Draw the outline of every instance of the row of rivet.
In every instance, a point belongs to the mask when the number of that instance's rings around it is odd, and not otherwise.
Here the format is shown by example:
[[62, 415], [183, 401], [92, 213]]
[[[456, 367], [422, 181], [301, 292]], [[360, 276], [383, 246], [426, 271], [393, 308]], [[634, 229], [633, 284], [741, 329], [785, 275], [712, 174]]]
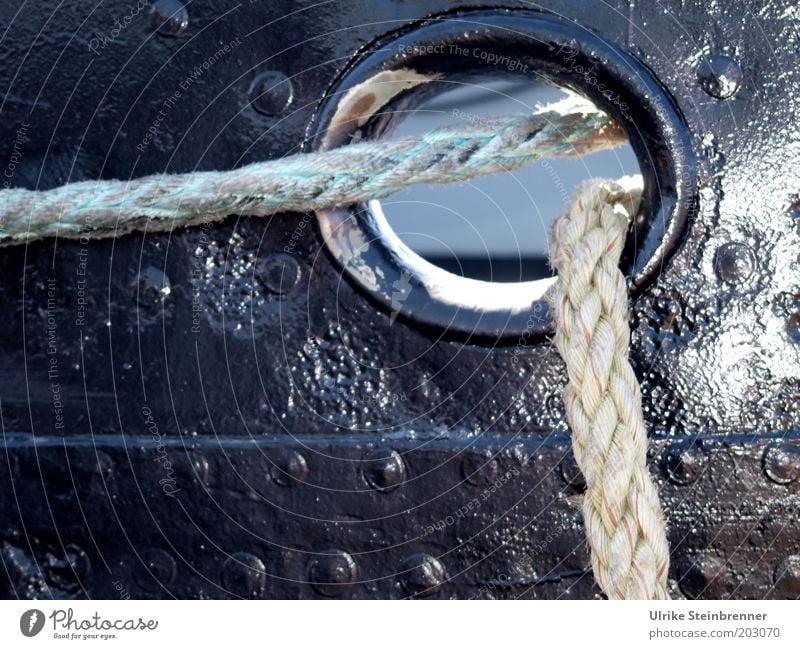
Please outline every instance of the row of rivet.
[[[695, 482], [703, 475], [710, 461], [710, 454], [698, 448], [689, 448], [673, 447], [664, 454], [663, 463], [664, 469], [671, 482], [680, 485], [687, 485]], [[800, 478], [800, 446], [791, 444], [778, 443], [767, 445], [762, 457], [761, 466], [766, 476], [772, 481], [781, 485], [791, 484]], [[562, 461], [560, 465], [561, 476], [566, 483], [579, 490], [585, 488], [585, 484], [570, 452]]]
[[[726, 598], [736, 591], [739, 577], [734, 576], [729, 566], [722, 557], [712, 554], [703, 556], [687, 556], [679, 558], [675, 563], [674, 570], [682, 593], [687, 597], [693, 599], [705, 598], [716, 599]], [[793, 599], [800, 596], [800, 554], [791, 554], [779, 561], [772, 573], [772, 585], [769, 591], [770, 596], [785, 599]]]
[[[366, 453], [362, 462], [362, 473], [365, 480], [373, 489], [385, 493], [392, 491], [403, 484], [407, 478], [406, 464], [398, 452], [390, 449], [376, 449]], [[488, 486], [497, 480], [499, 473], [499, 462], [489, 453], [466, 454], [461, 464], [461, 470], [465, 481], [474, 486]], [[282, 455], [274, 462], [272, 476], [277, 483], [287, 487], [304, 481], [308, 474], [308, 466], [304, 457], [298, 451], [291, 451]]]
[[[269, 292], [277, 296], [282, 296], [287, 294], [297, 287], [301, 278], [301, 268], [297, 261], [290, 255], [283, 253], [277, 253], [266, 256], [256, 267], [256, 277]], [[163, 303], [172, 294], [171, 281], [163, 271], [151, 266], [139, 272], [131, 283], [130, 288], [133, 296], [142, 307], [154, 307]]]
[[[788, 485], [800, 478], [800, 446], [792, 444], [780, 443], [767, 445], [764, 451], [761, 462], [762, 469], [767, 477], [772, 481], [781, 485]], [[699, 448], [687, 448], [675, 447], [665, 452], [663, 464], [668, 477], [674, 483], [680, 485], [686, 485], [697, 481], [703, 474], [707, 467], [711, 456]]]
[[[722, 597], [735, 587], [723, 558], [713, 555], [693, 557], [687, 555], [676, 560], [674, 569], [683, 593], [689, 598]], [[352, 555], [342, 550], [331, 550], [312, 559], [307, 565], [307, 580], [320, 595], [331, 597], [342, 596], [358, 582], [359, 572], [357, 564]], [[223, 562], [220, 577], [220, 585], [228, 592], [239, 597], [256, 598], [268, 596], [268, 576], [265, 562], [254, 554], [247, 552], [234, 552]], [[411, 596], [420, 596], [434, 594], [449, 578], [441, 560], [429, 554], [419, 553], [408, 556], [400, 562], [396, 576], [404, 593]], [[163, 549], [149, 548], [139, 552], [138, 559], [146, 569], [133, 571], [134, 582], [146, 592], [153, 593], [174, 587], [177, 576], [177, 564], [172, 555]], [[772, 574], [773, 579], [770, 593], [777, 597], [790, 598], [800, 595], [800, 555], [791, 553], [778, 562]], [[79, 546], [72, 544], [67, 547], [69, 564], [82, 581], [92, 571], [88, 557]]]
[[[307, 570], [308, 580], [319, 594], [328, 597], [342, 596], [358, 582], [359, 572], [357, 563], [351, 554], [342, 550], [332, 550], [311, 560]], [[263, 597], [266, 593], [266, 567], [261, 559], [252, 554], [240, 552], [230, 556], [223, 565], [222, 586], [232, 593], [244, 597]], [[446, 571], [441, 561], [432, 555], [421, 553], [408, 556], [401, 562], [397, 576], [400, 584], [407, 595], [416, 596], [429, 595], [435, 593], [447, 579]]]
[[[342, 596], [358, 582], [359, 572], [357, 564], [352, 555], [342, 550], [333, 550], [310, 560], [307, 569], [308, 581], [319, 594], [328, 597]], [[266, 565], [260, 557], [248, 552], [234, 552], [223, 562], [219, 584], [232, 595], [248, 598], [261, 598], [268, 595]], [[448, 578], [443, 562], [430, 554], [420, 553], [408, 556], [400, 563], [397, 578], [404, 592], [412, 597], [434, 594]], [[160, 549], [146, 549], [138, 557], [147, 569], [134, 571], [134, 579], [140, 587], [149, 592], [158, 592], [161, 588], [168, 589], [174, 585], [177, 574], [176, 560], [168, 553]]]
[[[359, 567], [351, 554], [342, 550], [332, 550], [311, 560], [307, 567], [307, 580], [319, 594], [328, 597], [343, 597], [359, 581]], [[721, 597], [733, 586], [727, 583], [724, 563], [717, 557], [686, 557], [677, 561], [675, 566], [683, 593], [690, 598]], [[249, 598], [261, 598], [269, 595], [267, 569], [263, 560], [250, 552], [235, 552], [223, 562], [219, 584], [232, 595]], [[404, 594], [417, 597], [435, 594], [449, 578], [441, 560], [429, 554], [419, 553], [408, 556], [401, 562], [396, 576]], [[162, 549], [148, 549], [140, 553], [140, 559], [148, 570], [135, 572], [135, 580], [140, 587], [149, 592], [158, 592], [161, 588], [168, 589], [173, 586], [177, 575], [177, 566], [173, 557]], [[792, 554], [779, 561], [774, 570], [771, 592], [780, 597], [792, 597], [800, 594], [800, 555]]]
[[[696, 69], [697, 79], [700, 86], [708, 95], [720, 100], [730, 99], [740, 90], [742, 82], [742, 69], [734, 58], [726, 54], [711, 53], [701, 58]], [[260, 74], [250, 87], [250, 99], [254, 107], [264, 114], [272, 116], [282, 114], [293, 100], [293, 91], [290, 81], [282, 72], [268, 71]], [[189, 23], [189, 16], [186, 6], [178, 0], [155, 0], [152, 4], [149, 16], [150, 27], [158, 34], [169, 37], [178, 37], [186, 31]]]
[[[365, 480], [374, 490], [387, 493], [402, 485], [407, 479], [406, 463], [398, 452], [390, 449], [376, 449], [366, 453], [362, 461], [362, 473]], [[711, 456], [710, 452], [697, 447], [673, 446], [664, 453], [662, 463], [668, 477], [674, 484], [685, 485], [696, 482], [707, 469]], [[766, 476], [772, 481], [781, 485], [791, 484], [800, 478], [800, 445], [788, 443], [774, 443], [767, 445], [762, 455], [761, 466]], [[304, 456], [295, 449], [278, 453], [272, 460], [271, 478], [280, 486], [292, 486], [305, 481], [309, 473], [309, 466]], [[499, 476], [499, 462], [489, 453], [471, 453], [465, 455], [461, 463], [462, 476], [467, 483], [476, 486], [491, 485]], [[559, 466], [560, 475], [565, 482], [579, 490], [586, 486], [571, 452], [565, 455]], [[180, 471], [187, 478], [195, 478], [207, 483], [209, 471], [208, 461], [196, 451], [189, 451], [191, 465], [188, 471]], [[105, 472], [109, 472], [111, 467], [106, 467]]]
[[[251, 84], [248, 91], [248, 100], [254, 109], [265, 116], [274, 117], [284, 114], [294, 100], [294, 90], [290, 79], [284, 74], [278, 71], [269, 70], [258, 74]], [[151, 29], [156, 33], [165, 37], [176, 38], [184, 34], [189, 24], [189, 16], [187, 8], [180, 0], [156, 0], [152, 3], [148, 16], [148, 21]]]
[[[391, 449], [377, 449], [366, 452], [360, 463], [362, 475], [369, 486], [378, 491], [385, 493], [391, 492], [405, 482], [407, 478], [406, 464], [398, 452]], [[270, 476], [275, 483], [287, 487], [295, 486], [306, 481], [309, 474], [309, 467], [306, 458], [297, 450], [285, 450], [274, 454], [270, 459]], [[488, 486], [495, 482], [499, 475], [499, 462], [488, 453], [466, 454], [461, 463], [461, 471], [465, 481], [474, 486]], [[176, 467], [176, 473], [183, 480], [190, 482], [194, 480], [204, 483], [209, 481], [209, 462], [199, 451], [190, 450], [185, 452], [189, 464]], [[108, 466], [104, 468], [104, 473], [111, 474], [111, 459], [107, 458]]]

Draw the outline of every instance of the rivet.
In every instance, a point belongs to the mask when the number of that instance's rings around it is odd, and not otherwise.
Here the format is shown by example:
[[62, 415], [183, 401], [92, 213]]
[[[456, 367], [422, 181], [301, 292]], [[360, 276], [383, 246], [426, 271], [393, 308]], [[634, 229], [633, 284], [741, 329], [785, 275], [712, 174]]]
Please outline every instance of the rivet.
[[410, 391], [410, 399], [414, 404], [428, 408], [440, 404], [442, 399], [441, 390], [429, 377], [425, 376], [420, 380], [419, 384]]
[[259, 74], [251, 83], [248, 93], [250, 104], [260, 113], [269, 117], [279, 116], [285, 112], [292, 103], [294, 96], [294, 90], [291, 82], [283, 73], [276, 71], [266, 71]]
[[677, 560], [673, 571], [677, 578], [679, 587], [686, 597], [690, 599], [708, 598], [721, 599], [727, 594], [728, 590], [726, 583], [727, 570], [723, 561], [714, 555], [704, 557], [684, 557]]
[[580, 492], [585, 491], [586, 487], [585, 479], [578, 466], [574, 458], [572, 450], [568, 450], [564, 455], [559, 465], [559, 471], [564, 481], [575, 489]]
[[[185, 486], [191, 485], [198, 482], [204, 484], [208, 484], [210, 468], [208, 460], [198, 451], [190, 450], [185, 452], [184, 462], [177, 463], [176, 471], [181, 483]], [[174, 453], [181, 453], [177, 448]]]
[[95, 457], [89, 456], [89, 461], [87, 465], [89, 470], [86, 476], [89, 491], [96, 495], [107, 497], [108, 491], [110, 487], [108, 483], [113, 479], [114, 473], [114, 463], [111, 457], [103, 451], [98, 449], [94, 452]]
[[266, 289], [277, 295], [284, 295], [296, 287], [300, 281], [301, 271], [299, 264], [293, 256], [283, 253], [278, 253], [270, 255], [257, 263], [256, 268], [257, 276]]
[[405, 465], [402, 458], [396, 451], [388, 449], [377, 449], [366, 454], [363, 473], [366, 480], [374, 489], [384, 492], [388, 492], [398, 487], [405, 481], [406, 475]]
[[755, 254], [749, 246], [740, 242], [731, 242], [721, 245], [715, 254], [714, 263], [715, 271], [720, 279], [731, 284], [739, 284], [749, 279], [755, 269]]
[[742, 72], [738, 63], [733, 57], [722, 54], [712, 54], [703, 57], [697, 67], [697, 77], [700, 85], [705, 92], [716, 99], [727, 99], [735, 95], [740, 88], [742, 81]]
[[774, 576], [775, 594], [779, 597], [785, 599], [797, 599], [800, 594], [800, 555], [790, 555], [781, 561], [775, 569]]
[[271, 474], [273, 481], [282, 486], [287, 487], [295, 486], [305, 481], [309, 472], [307, 462], [303, 455], [296, 451], [292, 450], [280, 454], [273, 458], [273, 464], [271, 468]]
[[136, 568], [133, 572], [134, 581], [143, 589], [150, 592], [157, 592], [172, 585], [176, 577], [177, 569], [175, 559], [164, 550], [156, 548], [148, 548], [139, 553], [140, 560], [146, 569]]
[[171, 284], [169, 278], [163, 272], [152, 266], [140, 271], [131, 283], [131, 289], [133, 296], [141, 306], [154, 307], [164, 302], [171, 293]]
[[775, 483], [783, 485], [789, 484], [795, 481], [800, 475], [800, 447], [794, 445], [782, 444], [775, 444], [768, 447], [765, 451], [762, 463], [765, 474]]
[[309, 566], [309, 579], [319, 593], [328, 597], [339, 596], [353, 585], [357, 578], [358, 572], [356, 562], [350, 554], [341, 550], [335, 550], [327, 554], [314, 559]]
[[69, 544], [64, 548], [66, 560], [73, 572], [76, 578], [80, 581], [84, 580], [89, 574], [91, 570], [91, 562], [86, 552], [79, 546], [75, 544]]
[[224, 588], [231, 593], [242, 598], [253, 599], [264, 597], [266, 582], [266, 568], [264, 563], [258, 556], [245, 552], [236, 552], [227, 558], [222, 567], [221, 583]]
[[169, 37], [178, 37], [184, 32], [188, 25], [189, 20], [187, 8], [178, 0], [156, 0], [152, 4], [149, 16], [149, 22], [151, 29], [161, 35]]
[[420, 553], [408, 557], [402, 562], [400, 570], [400, 581], [403, 588], [409, 595], [414, 596], [430, 595], [440, 589], [447, 577], [445, 568], [440, 560], [428, 554]]
[[694, 482], [700, 478], [705, 470], [708, 463], [708, 456], [699, 449], [680, 447], [676, 446], [668, 450], [665, 456], [664, 462], [666, 471], [669, 478], [673, 483], [680, 485], [685, 485]]
[[461, 466], [462, 475], [467, 482], [475, 486], [487, 486], [493, 483], [497, 480], [499, 473], [499, 463], [492, 455], [491, 451], [487, 450], [483, 452], [466, 453], [462, 461]]
[[110, 478], [113, 472], [113, 467], [114, 463], [111, 457], [105, 452], [99, 449], [95, 451], [95, 461], [93, 473], [103, 476], [106, 480]]

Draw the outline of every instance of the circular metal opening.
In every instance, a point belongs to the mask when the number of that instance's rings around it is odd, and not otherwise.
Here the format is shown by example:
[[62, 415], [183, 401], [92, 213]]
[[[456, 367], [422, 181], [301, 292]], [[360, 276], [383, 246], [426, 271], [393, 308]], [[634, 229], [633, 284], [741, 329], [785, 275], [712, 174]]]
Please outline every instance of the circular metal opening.
[[[554, 274], [548, 263], [549, 231], [555, 219], [568, 210], [575, 188], [589, 179], [600, 177], [614, 178], [642, 174], [636, 156], [629, 142], [614, 148], [574, 157], [542, 160], [517, 170], [475, 178], [468, 183], [448, 185], [413, 185], [379, 202], [387, 223], [409, 249], [424, 260], [454, 275], [491, 282], [518, 283], [517, 290], [525, 294], [527, 282], [549, 278]], [[531, 80], [487, 77], [476, 83], [433, 81], [430, 90], [439, 92], [407, 113], [394, 113], [393, 118], [399, 123], [393, 130], [394, 137], [418, 135], [442, 126], [481, 122], [512, 113], [533, 113], [540, 107], [571, 99], [575, 94], [556, 86]]]
[[[440, 91], [442, 83], [480, 84], [488, 79], [501, 77], [536, 83], [548, 83], [579, 93], [613, 116], [627, 133], [644, 178], [645, 189], [641, 212], [635, 220], [622, 262], [637, 289], [654, 279], [677, 244], [694, 202], [695, 172], [688, 135], [672, 101], [647, 69], [630, 56], [577, 25], [538, 12], [482, 11], [447, 16], [376, 44], [346, 72], [325, 99], [311, 126], [310, 147], [324, 150], [362, 139], [385, 137], [398, 123], [397, 115], [409, 112]], [[408, 247], [389, 224], [378, 202], [318, 212], [318, 221], [327, 247], [349, 278], [385, 307], [391, 318], [401, 317], [457, 335], [497, 338], [542, 334], [551, 329], [545, 295], [552, 279], [505, 283], [486, 281], [455, 275], [425, 260]]]

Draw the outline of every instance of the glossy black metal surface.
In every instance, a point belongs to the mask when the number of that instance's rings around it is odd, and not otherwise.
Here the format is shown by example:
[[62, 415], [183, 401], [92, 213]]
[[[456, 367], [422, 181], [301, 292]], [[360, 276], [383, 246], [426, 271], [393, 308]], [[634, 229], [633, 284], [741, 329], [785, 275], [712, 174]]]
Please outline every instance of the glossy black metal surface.
[[[577, 494], [559, 396], [564, 368], [544, 337], [516, 341], [452, 340], [408, 317], [398, 319], [347, 280], [325, 249], [312, 215], [283, 214], [270, 219], [233, 219], [220, 226], [91, 242], [52, 241], [1, 250], [0, 401], [5, 442], [0, 463], [0, 592], [7, 597], [189, 597], [594, 597], [580, 519], [569, 497]], [[507, 25], [532, 11], [548, 12], [647, 68], [685, 125], [685, 158], [671, 171], [680, 180], [682, 164], [696, 160], [696, 208], [673, 253], [633, 301], [633, 360], [642, 381], [646, 416], [651, 425], [653, 467], [670, 521], [674, 593], [686, 597], [797, 597], [800, 593], [800, 470], [797, 439], [800, 432], [800, 239], [797, 110], [800, 49], [790, 0], [751, 2], [597, 2], [492, 2]], [[76, 180], [235, 167], [306, 147], [319, 104], [362, 54], [429, 21], [468, 20], [477, 3], [440, 1], [195, 3], [172, 22], [111, 3], [25, 4], [2, 0], [0, 23], [9, 27], [0, 40], [0, 159], [6, 185], [45, 188]]]
[[[639, 159], [647, 188], [642, 216], [629, 240], [623, 265], [633, 276], [633, 284], [640, 287], [655, 278], [676, 247], [695, 206], [695, 162], [686, 128], [671, 99], [647, 68], [621, 49], [573, 22], [541, 12], [474, 11], [419, 25], [404, 35], [395, 34], [374, 44], [331, 89], [312, 125], [312, 147], [330, 149], [355, 139], [383, 136], [407, 113], [422, 103], [424, 96], [443, 91], [440, 83], [421, 83], [384, 103], [374, 96], [380, 91], [368, 91], [363, 99], [374, 101], [376, 115], [365, 123], [352, 118], [336, 124], [338, 103], [349, 90], [378, 78], [386, 88], [386, 72], [445, 81], [477, 83], [503, 75], [527, 78], [533, 82], [547, 81], [583, 94], [614, 117], [626, 132]], [[490, 310], [479, 303], [449, 304], [436, 297], [449, 288], [445, 284], [429, 291], [399, 256], [393, 241], [381, 239], [379, 219], [364, 205], [351, 208], [357, 225], [342, 225], [347, 217], [334, 213], [343, 244], [346, 270], [391, 312], [398, 281], [412, 284], [396, 310], [416, 321], [450, 334], [457, 333], [496, 340], [547, 333], [552, 325], [544, 296], [528, 300], [525, 310]], [[350, 239], [370, 242], [364, 252], [352, 250]]]

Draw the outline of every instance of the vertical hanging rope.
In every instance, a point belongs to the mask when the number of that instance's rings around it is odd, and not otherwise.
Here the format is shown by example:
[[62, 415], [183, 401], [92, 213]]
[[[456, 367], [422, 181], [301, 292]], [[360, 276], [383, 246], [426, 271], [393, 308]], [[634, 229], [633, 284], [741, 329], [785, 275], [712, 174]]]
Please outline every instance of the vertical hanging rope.
[[665, 526], [656, 488], [646, 468], [647, 435], [642, 414], [640, 386], [627, 357], [630, 337], [627, 309], [627, 286], [618, 266], [629, 222], [641, 198], [641, 191], [605, 181], [588, 183], [578, 191], [568, 213], [555, 222], [551, 239], [551, 263], [559, 275], [551, 295], [555, 324], [555, 345], [567, 365], [568, 383], [563, 394], [567, 418], [572, 431], [573, 453], [587, 484], [583, 510], [594, 575], [609, 599], [668, 599], [667, 584], [669, 554]]

